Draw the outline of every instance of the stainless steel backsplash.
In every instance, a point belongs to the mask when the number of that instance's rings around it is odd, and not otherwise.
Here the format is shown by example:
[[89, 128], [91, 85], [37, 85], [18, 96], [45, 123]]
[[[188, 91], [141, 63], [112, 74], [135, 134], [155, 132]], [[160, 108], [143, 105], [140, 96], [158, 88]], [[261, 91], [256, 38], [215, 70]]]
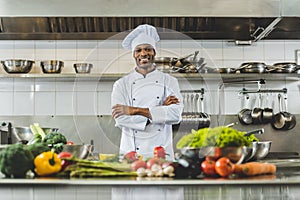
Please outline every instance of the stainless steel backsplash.
[[[1, 121], [11, 122], [13, 127], [24, 126], [28, 126], [34, 123], [39, 123], [41, 127], [55, 127], [67, 137], [68, 141], [72, 141], [76, 143], [91, 143], [93, 140], [94, 146], [94, 151], [104, 153], [118, 153], [121, 133], [120, 129], [115, 127], [115, 123], [111, 116], [107, 115], [99, 116], [0, 116]], [[270, 124], [262, 125], [246, 125], [248, 126], [238, 124], [233, 127], [242, 131], [247, 131], [260, 128], [264, 128], [265, 130], [264, 134], [256, 136], [261, 140], [272, 140], [271, 152], [279, 152], [283, 151], [288, 152], [296, 152], [300, 153], [300, 141], [298, 140], [300, 132], [299, 122], [294, 129], [287, 131], [278, 131], [273, 129]], [[210, 127], [213, 127], [221, 125], [226, 125], [238, 121], [237, 115], [225, 115], [223, 116], [211, 115], [211, 123]], [[174, 148], [177, 152], [176, 145], [177, 141], [185, 134], [190, 133], [190, 128], [181, 127], [177, 130], [174, 129]], [[296, 115], [297, 120], [300, 120], [300, 115]], [[13, 137], [13, 142], [17, 141]]]

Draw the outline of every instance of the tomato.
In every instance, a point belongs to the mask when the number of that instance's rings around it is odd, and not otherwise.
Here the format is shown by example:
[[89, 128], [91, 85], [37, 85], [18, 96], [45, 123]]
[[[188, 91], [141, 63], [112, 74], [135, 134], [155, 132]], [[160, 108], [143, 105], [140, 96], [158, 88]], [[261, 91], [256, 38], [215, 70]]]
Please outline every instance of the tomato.
[[63, 170], [68, 166], [72, 164], [73, 164], [73, 162], [68, 160], [64, 160], [63, 158], [72, 158], [72, 154], [69, 152], [62, 152], [58, 154], [58, 158], [62, 159], [61, 160], [61, 162], [62, 170]]
[[158, 158], [151, 158], [147, 161], [146, 166], [147, 164], [147, 169], [151, 169], [152, 167], [152, 165], [157, 164], [161, 166], [163, 162], [161, 162], [163, 161]]
[[58, 154], [58, 158], [71, 158], [72, 156], [73, 155], [69, 152], [62, 152]]
[[202, 162], [200, 168], [201, 166], [201, 169], [205, 175], [209, 176], [213, 176], [217, 175], [217, 173], [215, 169], [215, 163], [217, 163], [213, 160], [207, 160], [209, 159], [205, 160]]
[[221, 157], [223, 158], [219, 158], [216, 162], [215, 165], [215, 169], [218, 174], [222, 177], [227, 177], [233, 173], [234, 171], [234, 165], [230, 160], [230, 159], [226, 157]]
[[134, 161], [131, 165], [131, 168], [135, 171], [140, 168], [145, 168], [146, 170], [146, 162], [142, 160], [138, 160]]
[[126, 160], [131, 163], [132, 162], [139, 159], [137, 152], [133, 151], [129, 151], [131, 152], [126, 153], [124, 157], [125, 159]]
[[154, 148], [154, 157], [157, 158], [161, 158], [165, 159], [166, 157], [166, 153], [164, 147], [160, 146], [158, 146]]
[[215, 161], [222, 157], [222, 152], [221, 148], [217, 147], [215, 147], [213, 153], [213, 155], [206, 156], [205, 160], [206, 159], [207, 160], [211, 160]]
[[74, 142], [68, 141], [70, 142], [65, 143], [68, 145], [74, 145]]

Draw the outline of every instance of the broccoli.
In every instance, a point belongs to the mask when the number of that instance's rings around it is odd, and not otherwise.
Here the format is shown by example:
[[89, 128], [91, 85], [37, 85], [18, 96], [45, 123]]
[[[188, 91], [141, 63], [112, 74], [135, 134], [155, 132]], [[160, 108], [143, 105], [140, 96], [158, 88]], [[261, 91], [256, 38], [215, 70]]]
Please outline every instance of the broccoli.
[[28, 171], [34, 168], [33, 158], [34, 160], [34, 158], [32, 154], [28, 149], [24, 148], [23, 144], [16, 143], [18, 144], [14, 144], [10, 145], [4, 149], [0, 151], [0, 171], [8, 178], [25, 178]]
[[39, 142], [41, 143], [36, 143], [28, 145], [25, 146], [25, 148], [29, 150], [29, 152], [30, 150], [34, 158], [38, 155], [42, 153], [43, 152], [50, 151], [50, 147], [45, 143]]
[[63, 148], [63, 145], [67, 143], [67, 139], [66, 138], [62, 133], [56, 132], [51, 132], [47, 134], [43, 140], [43, 142], [47, 144], [47, 145], [51, 145], [55, 150], [56, 153], [58, 153], [62, 152]]

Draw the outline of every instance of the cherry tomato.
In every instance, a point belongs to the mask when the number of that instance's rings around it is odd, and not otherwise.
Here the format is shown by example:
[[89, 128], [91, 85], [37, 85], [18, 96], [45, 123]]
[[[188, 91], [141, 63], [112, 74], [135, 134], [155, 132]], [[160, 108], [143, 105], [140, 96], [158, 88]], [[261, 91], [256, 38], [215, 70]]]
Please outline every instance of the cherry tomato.
[[161, 158], [165, 159], [166, 157], [166, 153], [164, 147], [160, 146], [158, 146], [154, 148], [154, 157], [157, 158]]
[[131, 165], [131, 168], [135, 171], [140, 168], [145, 168], [146, 170], [146, 162], [142, 160], [138, 160], [134, 161]]
[[125, 159], [126, 160], [131, 163], [132, 162], [139, 159], [137, 152], [133, 151], [129, 151], [131, 152], [126, 153], [124, 157]]
[[215, 169], [218, 174], [222, 177], [227, 177], [233, 173], [234, 171], [234, 165], [230, 160], [230, 159], [226, 157], [221, 157], [223, 158], [219, 158], [216, 162], [215, 165]]
[[74, 145], [74, 142], [68, 141], [70, 142], [65, 143], [68, 145]]
[[201, 163], [201, 169], [205, 175], [209, 176], [213, 176], [217, 175], [217, 173], [215, 169], [215, 163], [217, 163], [213, 160], [207, 160], [209, 159], [205, 160]]
[[147, 161], [146, 165], [147, 163], [147, 169], [151, 169], [152, 167], [152, 165], [157, 164], [161, 166], [163, 163], [161, 159], [157, 158], [151, 158]]

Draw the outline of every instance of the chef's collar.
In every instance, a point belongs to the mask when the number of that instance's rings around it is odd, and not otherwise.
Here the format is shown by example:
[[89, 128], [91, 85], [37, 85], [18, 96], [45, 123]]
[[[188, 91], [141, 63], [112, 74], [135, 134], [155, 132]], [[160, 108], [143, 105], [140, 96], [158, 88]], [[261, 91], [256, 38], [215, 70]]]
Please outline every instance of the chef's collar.
[[144, 75], [137, 71], [137, 67], [135, 67], [133, 71], [135, 72], [133, 72], [136, 78], [145, 78], [146, 76], [150, 76], [157, 73], [158, 71], [156, 67], [155, 67], [153, 71], [149, 72], [145, 75]]

